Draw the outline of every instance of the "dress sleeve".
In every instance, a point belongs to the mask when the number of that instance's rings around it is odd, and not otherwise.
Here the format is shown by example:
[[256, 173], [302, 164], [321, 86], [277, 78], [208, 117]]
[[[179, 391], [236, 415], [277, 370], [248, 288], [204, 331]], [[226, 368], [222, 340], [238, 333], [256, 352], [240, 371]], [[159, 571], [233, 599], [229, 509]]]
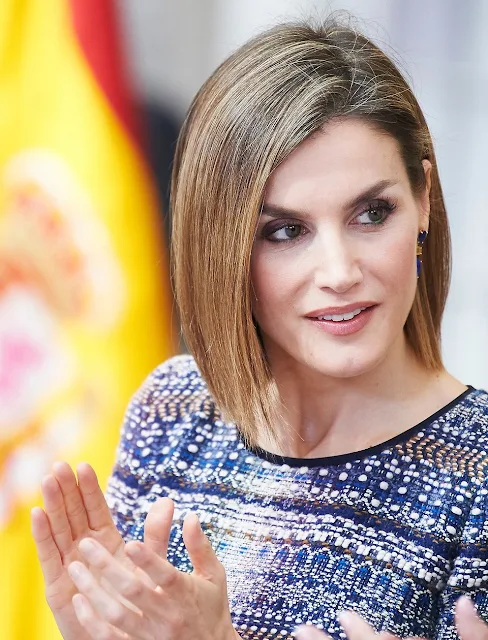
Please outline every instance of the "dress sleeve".
[[148, 505], [145, 499], [154, 483], [154, 460], [163, 448], [166, 434], [177, 418], [176, 392], [184, 385], [185, 378], [181, 373], [189, 366], [185, 362], [185, 356], [177, 356], [160, 365], [145, 381], [130, 401], [124, 418], [114, 466], [108, 482], [106, 497], [114, 521], [124, 540], [141, 539]]
[[457, 640], [458, 636], [456, 630], [454, 616], [454, 604], [461, 595], [466, 595], [475, 603], [480, 617], [488, 624], [488, 484], [487, 479], [477, 490], [469, 516], [467, 520], [459, 546], [458, 553], [453, 562], [453, 567], [447, 584], [440, 597], [439, 606], [439, 618], [434, 638], [438, 640]]

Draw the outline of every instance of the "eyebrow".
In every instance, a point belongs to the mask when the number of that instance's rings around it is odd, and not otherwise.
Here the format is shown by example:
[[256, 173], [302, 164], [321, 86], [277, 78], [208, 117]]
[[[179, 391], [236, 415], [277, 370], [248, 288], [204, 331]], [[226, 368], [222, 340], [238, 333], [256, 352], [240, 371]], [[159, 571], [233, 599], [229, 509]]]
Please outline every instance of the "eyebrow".
[[[376, 198], [387, 188], [396, 185], [397, 181], [385, 179], [377, 182], [343, 205], [343, 210], [352, 210], [363, 204], [368, 204], [372, 199]], [[261, 211], [261, 215], [265, 215], [276, 218], [283, 217], [308, 217], [304, 211], [293, 210], [277, 205], [263, 203]]]

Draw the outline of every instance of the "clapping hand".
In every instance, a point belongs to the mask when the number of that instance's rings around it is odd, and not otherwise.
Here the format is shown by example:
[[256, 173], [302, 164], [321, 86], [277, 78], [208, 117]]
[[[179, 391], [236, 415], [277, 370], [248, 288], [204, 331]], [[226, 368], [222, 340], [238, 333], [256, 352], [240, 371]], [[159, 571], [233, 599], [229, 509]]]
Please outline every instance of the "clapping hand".
[[43, 481], [42, 489], [47, 511], [37, 508], [32, 513], [33, 532], [46, 584], [46, 596], [64, 640], [192, 640], [196, 637], [203, 639], [235, 640], [240, 638], [233, 628], [229, 609], [225, 571], [201, 528], [196, 514], [188, 514], [183, 525], [183, 540], [194, 568], [191, 574], [179, 571], [165, 559], [174, 509], [173, 501], [165, 497], [154, 503], [146, 518], [143, 543], [135, 542], [124, 543], [113, 522], [93, 469], [87, 465], [78, 466], [78, 483], [72, 469], [65, 462], [54, 465], [53, 474]]
[[[456, 603], [456, 624], [460, 640], [488, 640], [488, 625], [480, 619], [472, 602], [468, 597], [460, 597]], [[374, 629], [358, 615], [352, 612], [346, 612], [339, 615], [339, 620], [347, 636], [348, 640], [400, 640], [398, 637], [388, 632], [376, 633]], [[296, 640], [330, 640], [329, 636], [315, 628], [308, 626], [302, 626], [297, 629]], [[404, 640], [423, 640], [418, 638], [408, 638]]]
[[[79, 622], [93, 639], [113, 640], [117, 639], [166, 640], [234, 640], [239, 637], [233, 628], [228, 603], [225, 570], [217, 558], [206, 536], [202, 531], [196, 514], [189, 514], [183, 522], [183, 539], [194, 569], [192, 574], [180, 571], [145, 545], [138, 542], [129, 542], [125, 548], [126, 555], [151, 578], [156, 588], [147, 585], [132, 571], [94, 540], [84, 540], [79, 544], [82, 555], [106, 580], [112, 591], [107, 590], [97, 578], [95, 572], [87, 570], [79, 561], [68, 567], [80, 593], [73, 600]], [[131, 604], [131, 608], [126, 607], [112, 594], [117, 594]]]
[[[124, 552], [125, 544], [114, 524], [94, 470], [87, 464], [82, 464], [77, 467], [78, 480], [69, 465], [61, 462], [53, 466], [52, 474], [45, 477], [41, 485], [46, 510], [37, 507], [32, 510], [32, 531], [44, 577], [46, 598], [64, 640], [90, 640], [90, 636], [79, 623], [72, 601], [78, 591], [67, 570], [71, 563], [83, 560], [79, 547], [80, 540], [95, 540], [102, 544], [108, 553], [129, 569], [135, 571], [136, 567]], [[145, 523], [144, 538], [149, 549], [161, 556], [165, 556], [168, 542], [165, 534], [172, 519], [172, 512], [162, 500], [153, 505]], [[144, 572], [137, 570], [142, 580], [151, 582]]]

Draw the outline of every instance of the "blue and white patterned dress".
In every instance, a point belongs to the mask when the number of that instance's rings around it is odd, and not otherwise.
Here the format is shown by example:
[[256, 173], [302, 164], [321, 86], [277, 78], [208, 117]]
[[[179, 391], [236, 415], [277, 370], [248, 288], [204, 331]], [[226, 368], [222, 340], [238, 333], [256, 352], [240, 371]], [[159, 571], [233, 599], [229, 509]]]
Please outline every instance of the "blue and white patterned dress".
[[159, 366], [133, 398], [128, 409], [107, 496], [116, 524], [125, 539], [142, 539], [144, 519], [151, 503], [162, 495], [174, 499], [176, 510], [167, 558], [180, 570], [192, 571], [181, 535], [181, 520], [189, 509], [197, 512], [204, 529], [227, 572], [230, 606], [235, 629], [246, 640], [287, 639], [298, 624], [309, 622], [337, 638], [343, 637], [336, 613], [353, 608], [379, 630], [386, 629], [402, 637], [413, 635], [444, 640], [457, 638], [453, 620], [453, 603], [464, 592], [474, 599], [482, 616], [488, 620], [488, 393], [471, 388], [430, 418], [383, 444], [356, 453], [317, 459], [281, 458], [260, 450], [246, 450], [235, 425], [224, 422], [191, 356], [178, 356]]

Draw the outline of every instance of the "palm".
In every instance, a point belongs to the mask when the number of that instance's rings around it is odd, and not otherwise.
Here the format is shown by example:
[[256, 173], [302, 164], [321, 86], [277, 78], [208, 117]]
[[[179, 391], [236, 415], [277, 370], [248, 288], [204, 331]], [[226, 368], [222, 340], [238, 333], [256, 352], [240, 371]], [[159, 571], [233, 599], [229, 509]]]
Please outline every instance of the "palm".
[[[124, 563], [131, 563], [124, 553], [124, 543], [114, 524], [99, 530], [93, 530], [89, 528], [81, 535], [76, 536], [73, 540], [72, 548], [63, 553], [61, 559], [63, 567], [63, 571], [49, 584], [46, 585], [46, 598], [50, 606], [53, 611], [59, 610], [68, 606], [72, 608], [72, 597], [78, 591], [70, 578], [67, 568], [71, 562], [76, 561], [83, 562], [87, 564], [78, 549], [78, 545], [82, 538], [92, 537], [102, 544], [113, 556], [119, 559]], [[89, 566], [93, 573], [97, 574], [96, 568]]]

